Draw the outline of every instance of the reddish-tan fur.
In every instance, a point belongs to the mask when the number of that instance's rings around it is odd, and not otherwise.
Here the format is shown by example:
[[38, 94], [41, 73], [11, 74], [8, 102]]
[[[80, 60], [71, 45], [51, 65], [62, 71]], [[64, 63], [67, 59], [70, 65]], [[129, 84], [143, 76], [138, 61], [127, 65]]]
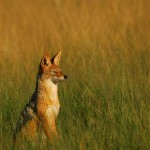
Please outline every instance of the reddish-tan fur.
[[60, 102], [59, 104], [58, 93], [58, 85], [57, 87], [58, 82], [67, 78], [67, 76], [63, 74], [60, 68], [59, 67], [59, 63], [61, 55], [61, 52], [58, 52], [51, 60], [48, 54], [44, 54], [39, 67], [39, 70], [37, 78], [36, 89], [34, 93], [29, 102], [24, 109], [18, 122], [16, 126], [16, 129], [14, 133], [14, 140], [16, 140], [18, 135], [20, 134], [24, 137], [31, 140], [35, 140], [39, 133], [41, 127], [42, 131], [43, 132], [44, 132], [47, 138], [51, 141], [53, 141], [54, 137], [58, 137], [57, 131], [56, 128], [56, 119], [59, 112]]

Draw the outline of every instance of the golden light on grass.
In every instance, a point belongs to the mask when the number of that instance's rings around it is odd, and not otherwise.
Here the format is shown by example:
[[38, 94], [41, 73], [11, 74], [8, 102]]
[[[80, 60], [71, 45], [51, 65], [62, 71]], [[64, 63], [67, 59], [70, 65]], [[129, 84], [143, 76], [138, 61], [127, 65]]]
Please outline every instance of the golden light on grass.
[[[150, 17], [149, 13], [150, 7], [150, 0], [128, 0], [124, 1], [118, 0], [80, 0], [28, 0], [24, 1], [18, 0], [0, 0], [0, 71], [1, 81], [0, 86], [2, 114], [1, 119], [2, 128], [1, 133], [1, 141], [3, 149], [8, 149], [11, 142], [11, 134], [15, 124], [22, 109], [27, 102], [34, 89], [35, 85], [36, 75], [39, 63], [44, 51], [49, 51], [52, 55], [62, 49], [62, 56], [61, 65], [63, 69], [69, 77], [68, 83], [60, 85], [60, 99], [62, 108], [58, 120], [58, 124], [61, 140], [57, 147], [51, 147], [60, 149], [62, 145], [66, 145], [69, 149], [114, 149], [118, 148], [123, 149], [150, 149], [149, 137], [150, 125], [149, 116], [150, 82]], [[8, 140], [3, 140], [4, 136]]]

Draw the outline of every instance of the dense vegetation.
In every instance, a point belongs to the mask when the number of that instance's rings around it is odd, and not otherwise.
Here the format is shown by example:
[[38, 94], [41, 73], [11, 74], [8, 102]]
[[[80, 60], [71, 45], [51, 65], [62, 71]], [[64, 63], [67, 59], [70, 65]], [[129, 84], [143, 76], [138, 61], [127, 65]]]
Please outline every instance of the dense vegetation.
[[1, 129], [0, 144], [3, 150], [14, 149], [11, 142], [12, 138], [12, 132], [22, 109], [28, 101], [34, 90], [39, 63], [44, 51], [48, 51], [53, 56], [57, 51], [62, 50], [61, 67], [65, 73], [69, 76], [69, 79], [59, 85], [59, 93], [61, 106], [61, 110], [57, 121], [58, 131], [60, 135], [60, 140], [55, 144], [42, 145], [40, 141], [34, 145], [24, 142], [19, 149], [58, 149], [63, 150], [83, 149], [98, 150], [104, 149], [108, 150], [113, 149], [133, 149], [146, 150], [150, 149], [150, 17], [149, 13], [150, 7], [150, 1], [146, 0], [128, 0], [124, 1], [118, 0], [111, 1], [107, 0], [71, 0], [28, 0], [24, 1], [18, 0], [0, 0], [0, 7], [0, 75], [1, 79], [0, 86], [0, 97], [1, 114], [0, 121]]

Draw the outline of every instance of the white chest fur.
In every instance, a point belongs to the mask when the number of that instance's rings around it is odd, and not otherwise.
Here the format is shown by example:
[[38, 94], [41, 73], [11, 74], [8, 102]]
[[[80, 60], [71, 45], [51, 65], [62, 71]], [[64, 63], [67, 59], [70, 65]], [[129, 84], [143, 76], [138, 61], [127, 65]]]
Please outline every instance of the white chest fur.
[[51, 105], [53, 106], [48, 106], [46, 110], [46, 113], [47, 117], [52, 118], [54, 117], [52, 116], [57, 116], [59, 112], [59, 106]]
[[55, 84], [49, 79], [47, 80], [46, 81], [46, 85], [48, 92], [49, 90], [48, 95], [49, 99], [51, 100], [53, 104], [47, 107], [46, 112], [47, 116], [50, 117], [54, 115], [57, 116], [59, 112], [59, 106], [60, 108], [58, 101], [58, 88], [57, 84]]
[[57, 84], [55, 84], [49, 79], [48, 79], [44, 82], [46, 82], [46, 86], [49, 92], [49, 94], [48, 95], [52, 102], [53, 101], [57, 101], [58, 99], [58, 88]]

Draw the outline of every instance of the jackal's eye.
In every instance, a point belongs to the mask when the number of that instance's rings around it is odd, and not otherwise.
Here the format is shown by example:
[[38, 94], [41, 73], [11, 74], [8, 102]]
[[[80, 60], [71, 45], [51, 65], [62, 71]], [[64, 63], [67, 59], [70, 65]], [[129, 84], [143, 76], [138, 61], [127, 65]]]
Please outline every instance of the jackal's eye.
[[51, 69], [51, 74], [56, 74], [57, 72], [58, 71], [52, 70]]

